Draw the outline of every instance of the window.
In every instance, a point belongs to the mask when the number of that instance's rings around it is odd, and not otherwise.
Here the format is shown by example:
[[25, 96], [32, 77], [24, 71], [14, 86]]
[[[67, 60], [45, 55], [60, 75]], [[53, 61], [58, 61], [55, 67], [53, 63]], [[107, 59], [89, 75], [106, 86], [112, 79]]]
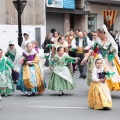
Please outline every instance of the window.
[[88, 18], [88, 31], [90, 32], [91, 31], [95, 31], [97, 27], [97, 19], [96, 15], [89, 15]]

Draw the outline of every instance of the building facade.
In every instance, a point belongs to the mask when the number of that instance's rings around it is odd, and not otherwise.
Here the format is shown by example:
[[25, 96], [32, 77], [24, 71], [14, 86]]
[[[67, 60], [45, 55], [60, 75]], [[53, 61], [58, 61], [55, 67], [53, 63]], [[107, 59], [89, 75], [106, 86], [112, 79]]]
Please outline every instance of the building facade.
[[[25, 7], [21, 17], [22, 25], [22, 33], [26, 32], [30, 35], [31, 39], [36, 39], [38, 42], [40, 47], [43, 42], [46, 34], [46, 28], [45, 11], [45, 0], [27, 0], [27, 3]], [[17, 42], [18, 34], [18, 16], [17, 11], [14, 5], [13, 4], [13, 0], [1, 0], [0, 7], [1, 8], [0, 13], [1, 18], [0, 19], [0, 36], [1, 34], [0, 43], [0, 48], [6, 49], [7, 46], [4, 45], [9, 43], [8, 42], [11, 40], [13, 40]], [[3, 42], [4, 41], [6, 42]]]
[[[89, 13], [89, 11], [85, 10], [84, 5], [83, 6], [84, 1], [79, 0], [72, 0], [73, 1], [74, 1], [74, 9], [69, 8], [70, 2], [71, 0], [50, 0], [53, 1], [67, 1], [66, 4], [67, 2], [68, 6], [68, 8], [55, 8], [54, 6], [52, 7], [46, 5], [46, 23], [47, 33], [49, 33], [51, 28], [56, 28], [58, 32], [66, 34], [64, 33], [68, 32], [71, 29], [77, 29], [75, 28], [83, 29], [87, 29], [86, 22], [85, 24], [86, 20], [85, 22], [86, 15], [90, 14]], [[47, 0], [48, 3], [49, 0]]]
[[115, 22], [111, 28], [109, 28], [110, 30], [115, 32], [116, 31], [120, 31], [120, 0], [98, 0], [100, 1], [96, 0], [84, 0], [84, 4], [86, 8], [86, 10], [90, 11], [90, 14], [87, 16], [86, 21], [88, 28], [89, 32], [91, 30], [96, 30], [97, 28], [101, 28], [103, 24], [106, 24], [107, 25], [105, 20], [104, 19], [103, 15], [102, 14], [102, 10], [110, 10], [108, 9], [113, 10], [117, 10], [117, 14]]
[[[65, 33], [70, 30], [68, 29], [72, 29], [89, 30], [87, 31], [95, 30], [98, 28], [102, 27], [103, 24], [107, 24], [106, 23], [102, 14], [102, 10], [109, 10], [109, 9], [113, 10], [117, 10], [117, 16], [114, 24], [110, 29], [110, 30], [115, 31], [120, 31], [120, 0], [72, 0], [75, 1], [75, 9], [56, 8], [52, 7], [46, 6], [46, 24], [47, 32], [48, 34], [51, 28], [55, 28], [61, 33]], [[58, 1], [60, 0], [55, 0]]]
[[[24, 10], [22, 14], [22, 24], [25, 25], [45, 25], [45, 16], [44, 11], [45, 13], [44, 4], [45, 4], [44, 0], [27, 0], [27, 3]], [[0, 13], [1, 18], [0, 20], [0, 24], [8, 24], [13, 25], [17, 24], [18, 19], [17, 18], [17, 13], [16, 9], [13, 4], [12, 1], [14, 0], [3, 0], [0, 5], [1, 10]]]

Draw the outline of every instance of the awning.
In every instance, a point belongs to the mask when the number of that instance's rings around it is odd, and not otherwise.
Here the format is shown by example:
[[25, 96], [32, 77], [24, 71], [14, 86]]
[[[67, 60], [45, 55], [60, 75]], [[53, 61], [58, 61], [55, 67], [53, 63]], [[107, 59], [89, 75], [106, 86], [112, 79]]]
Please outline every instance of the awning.
[[55, 8], [46, 7], [46, 12], [50, 13], [48, 12], [53, 13], [59, 13], [66, 14], [64, 13], [73, 14], [84, 14], [85, 15], [90, 14], [90, 11], [79, 10], [77, 9], [73, 10], [69, 9]]
[[112, 6], [120, 6], [120, 0], [85, 0], [85, 3], [90, 3], [100, 5], [109, 5], [110, 4]]

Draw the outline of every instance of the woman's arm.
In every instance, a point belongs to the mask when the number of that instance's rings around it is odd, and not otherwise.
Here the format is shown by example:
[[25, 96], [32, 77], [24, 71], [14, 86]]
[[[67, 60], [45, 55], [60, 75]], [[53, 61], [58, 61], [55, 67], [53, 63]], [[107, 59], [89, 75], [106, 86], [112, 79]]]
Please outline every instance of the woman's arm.
[[88, 58], [92, 53], [94, 51], [90, 50], [89, 51], [89, 52], [85, 54], [85, 56], [81, 63], [81, 65], [84, 65], [85, 62], [87, 62]]
[[56, 56], [55, 55], [55, 48], [56, 47], [52, 46], [52, 57]]
[[88, 58], [93, 52], [96, 48], [98, 44], [98, 43], [95, 42], [92, 48], [91, 47], [91, 51], [90, 49], [89, 52], [85, 54], [85, 56], [82, 62], [81, 61], [81, 65], [85, 65], [84, 64], [88, 59]]
[[76, 60], [76, 58], [68, 56], [65, 56], [65, 60]]
[[14, 66], [6, 57], [6, 63], [9, 67], [13, 69], [14, 67]]

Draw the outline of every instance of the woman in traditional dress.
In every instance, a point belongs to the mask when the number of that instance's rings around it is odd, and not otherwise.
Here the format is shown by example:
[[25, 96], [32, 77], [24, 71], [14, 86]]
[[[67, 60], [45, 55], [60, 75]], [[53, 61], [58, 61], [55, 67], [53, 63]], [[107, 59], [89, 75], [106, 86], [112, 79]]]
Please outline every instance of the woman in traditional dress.
[[21, 48], [24, 50], [26, 50], [26, 44], [29, 42], [31, 42], [31, 38], [30, 40], [29, 35], [28, 33], [24, 33], [23, 36], [24, 36], [24, 40], [22, 42]]
[[56, 43], [52, 45], [52, 57], [54, 57], [57, 52], [56, 52], [58, 47], [63, 47], [64, 48], [64, 52], [68, 53], [68, 45], [67, 41], [66, 41], [64, 36], [62, 35], [61, 35]]
[[57, 49], [57, 53], [54, 57], [52, 61], [54, 66], [53, 72], [52, 72], [48, 86], [48, 90], [49, 89], [57, 91], [58, 89], [60, 97], [62, 94], [63, 96], [63, 90], [70, 90], [74, 88], [75, 86], [75, 84], [74, 84], [72, 76], [67, 66], [67, 61], [70, 60], [74, 60], [74, 61], [78, 59], [79, 58], [75, 58], [67, 56], [64, 54], [64, 48], [62, 47], [58, 47]]
[[[68, 47], [69, 55], [72, 57], [76, 57], [76, 51], [75, 53], [72, 49], [72, 44], [71, 46], [72, 40], [74, 40], [75, 37], [74, 34], [73, 30], [71, 30], [70, 29], [69, 34], [66, 39], [68, 43]], [[72, 63], [73, 69], [73, 74], [75, 74], [75, 71], [76, 63]]]
[[21, 70], [19, 80], [17, 84], [17, 89], [22, 91], [23, 92], [27, 91], [28, 92], [28, 96], [34, 95], [37, 91], [40, 95], [41, 94], [45, 91], [44, 82], [43, 76], [40, 69], [39, 64], [39, 60], [40, 62], [39, 56], [35, 50], [33, 48], [32, 43], [27, 43], [26, 48], [27, 49], [23, 54], [23, 56], [21, 60], [22, 65], [23, 65]]
[[14, 92], [14, 89], [12, 81], [11, 73], [11, 69], [15, 71], [13, 64], [10, 62], [8, 58], [3, 55], [3, 52], [1, 48], [0, 51], [0, 101], [1, 99], [1, 95], [7, 96], [8, 93], [10, 93]]
[[118, 49], [117, 45], [112, 37], [107, 30], [106, 26], [104, 24], [103, 28], [97, 30], [98, 37], [101, 38], [96, 41], [95, 42], [92, 48], [89, 52], [85, 57], [81, 64], [83, 65], [85, 61], [86, 62], [89, 56], [90, 56], [95, 50], [97, 55], [95, 56], [98, 57], [98, 56], [102, 58], [103, 58], [103, 64], [106, 69], [116, 73], [113, 77], [113, 78], [106, 81], [108, 84], [109, 89], [112, 90], [120, 90], [120, 61], [118, 55]]
[[105, 70], [104, 71], [103, 62], [101, 58], [97, 58], [95, 61], [95, 63], [94, 67], [92, 71], [92, 81], [93, 81], [90, 87], [90, 89], [88, 95], [88, 99], [89, 107], [95, 109], [102, 109], [111, 108], [112, 106], [112, 102], [110, 92], [108, 86], [105, 82], [106, 76], [104, 75], [108, 73], [107, 72], [109, 71]]
[[15, 43], [14, 41], [10, 41], [9, 44], [9, 45], [8, 49], [6, 53], [6, 57], [8, 57], [10, 59], [14, 66], [16, 70], [15, 73], [13, 70], [12, 73], [12, 80], [15, 82], [13, 83], [17, 83], [17, 82], [19, 78], [19, 76], [21, 65], [19, 61], [21, 59], [23, 52], [22, 48], [20, 47], [16, 44]]

